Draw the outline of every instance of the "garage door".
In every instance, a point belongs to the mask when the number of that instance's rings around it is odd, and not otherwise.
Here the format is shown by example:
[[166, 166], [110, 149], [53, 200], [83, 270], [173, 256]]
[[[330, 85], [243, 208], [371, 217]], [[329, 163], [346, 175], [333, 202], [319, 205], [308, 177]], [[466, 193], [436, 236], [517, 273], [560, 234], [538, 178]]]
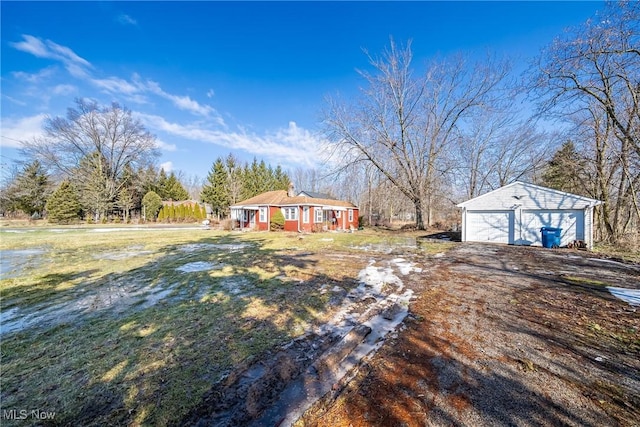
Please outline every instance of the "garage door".
[[513, 211], [468, 211], [466, 215], [466, 241], [503, 243], [513, 243], [513, 230], [514, 220]]
[[540, 228], [547, 227], [562, 228], [561, 239], [561, 246], [565, 246], [569, 243], [575, 240], [584, 240], [584, 211], [580, 210], [524, 210], [522, 213], [521, 227], [523, 239], [535, 245], [541, 245], [541, 237]]

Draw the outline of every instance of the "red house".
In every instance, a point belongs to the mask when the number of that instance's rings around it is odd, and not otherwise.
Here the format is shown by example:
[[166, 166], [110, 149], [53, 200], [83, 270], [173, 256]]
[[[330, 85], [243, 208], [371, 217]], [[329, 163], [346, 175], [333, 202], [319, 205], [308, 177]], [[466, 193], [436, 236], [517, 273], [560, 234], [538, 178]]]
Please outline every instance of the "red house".
[[318, 194], [302, 192], [298, 195], [294, 195], [292, 186], [289, 192], [282, 190], [266, 192], [230, 206], [233, 223], [235, 228], [247, 228], [266, 231], [270, 229], [271, 219], [275, 212], [280, 210], [285, 218], [284, 231], [302, 232], [358, 229], [358, 208], [353, 204], [349, 202], [327, 198], [310, 197]]

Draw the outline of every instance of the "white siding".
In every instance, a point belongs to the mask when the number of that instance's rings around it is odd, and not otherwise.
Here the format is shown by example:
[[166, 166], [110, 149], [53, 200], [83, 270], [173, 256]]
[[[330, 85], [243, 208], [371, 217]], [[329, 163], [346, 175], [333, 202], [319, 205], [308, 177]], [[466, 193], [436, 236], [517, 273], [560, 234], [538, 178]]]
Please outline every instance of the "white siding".
[[575, 240], [583, 240], [590, 249], [592, 244], [593, 207], [602, 203], [597, 200], [521, 182], [515, 182], [499, 189], [459, 204], [462, 209], [462, 241], [498, 242], [512, 244], [541, 245], [541, 227], [563, 228], [560, 245], [564, 246]]
[[526, 210], [539, 210], [580, 209], [600, 203], [596, 200], [520, 182], [516, 182], [460, 204], [457, 206], [472, 210], [512, 210], [518, 208]]
[[540, 228], [545, 227], [562, 228], [560, 246], [565, 246], [575, 240], [584, 240], [584, 211], [580, 210], [534, 210], [522, 212], [522, 221], [519, 227], [522, 238], [521, 244], [542, 245]]

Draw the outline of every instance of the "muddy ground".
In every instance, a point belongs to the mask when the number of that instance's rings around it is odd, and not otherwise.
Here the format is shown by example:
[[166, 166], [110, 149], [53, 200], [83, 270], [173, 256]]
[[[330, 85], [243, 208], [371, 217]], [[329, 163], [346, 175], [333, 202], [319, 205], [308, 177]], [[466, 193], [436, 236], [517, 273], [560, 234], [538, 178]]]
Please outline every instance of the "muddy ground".
[[[393, 426], [510, 425], [640, 426], [640, 308], [612, 296], [606, 286], [640, 289], [640, 266], [599, 258], [594, 254], [581, 251], [460, 243], [447, 252], [429, 256], [418, 251], [354, 255], [363, 266], [387, 266], [383, 282], [361, 294], [348, 295], [341, 328], [309, 334], [239, 369], [216, 386], [183, 424], [194, 425]], [[399, 294], [410, 298], [400, 301]]]

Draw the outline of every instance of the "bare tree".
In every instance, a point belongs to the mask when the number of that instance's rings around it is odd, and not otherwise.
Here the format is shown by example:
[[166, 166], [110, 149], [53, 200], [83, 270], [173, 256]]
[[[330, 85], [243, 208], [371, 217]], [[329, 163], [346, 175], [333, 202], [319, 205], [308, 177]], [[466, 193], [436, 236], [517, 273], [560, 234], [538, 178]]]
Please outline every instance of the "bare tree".
[[[533, 69], [532, 93], [538, 98], [541, 112], [554, 114], [568, 118], [579, 116], [582, 121], [580, 128], [590, 130], [589, 134], [595, 143], [586, 145], [590, 147], [594, 170], [593, 178], [598, 197], [606, 203], [602, 213], [606, 234], [605, 239], [616, 242], [629, 224], [640, 220], [639, 192], [640, 188], [640, 103], [640, 3], [632, 1], [608, 2], [603, 13], [588, 21], [581, 27], [568, 32], [563, 38], [559, 38], [540, 55]], [[620, 204], [634, 207], [623, 212], [617, 209]], [[614, 192], [611, 183], [614, 176], [616, 184]], [[611, 155], [615, 160], [609, 161]]]
[[78, 178], [78, 171], [82, 171], [82, 176], [91, 176], [90, 180], [82, 184], [86, 186], [89, 181], [96, 185], [91, 194], [93, 208], [100, 212], [112, 205], [125, 181], [121, 179], [126, 168], [139, 169], [151, 163], [158, 154], [155, 137], [146, 130], [140, 121], [133, 118], [131, 112], [115, 103], [108, 107], [101, 107], [97, 103], [83, 99], [76, 99], [76, 108], [69, 108], [66, 117], [49, 118], [45, 123], [44, 137], [23, 142], [23, 150], [27, 157], [37, 159], [53, 171], [67, 178], [74, 179]]
[[432, 218], [432, 202], [437, 193], [438, 180], [452, 165], [445, 160], [451, 146], [459, 134], [459, 130], [477, 107], [491, 102], [494, 91], [507, 75], [508, 67], [504, 64], [496, 64], [491, 61], [471, 67], [461, 57], [449, 62], [431, 63], [424, 74], [416, 78], [411, 67], [412, 55], [409, 42], [406, 47], [397, 46], [392, 40], [390, 46], [379, 59], [368, 55], [375, 74], [360, 72], [368, 86], [362, 90], [362, 97], [355, 103], [347, 104], [329, 99], [329, 106], [324, 118], [327, 134], [335, 149], [333, 153], [351, 163], [364, 161], [371, 164], [378, 170], [413, 203], [416, 214], [416, 224], [419, 229], [425, 229], [424, 214], [429, 225]]

